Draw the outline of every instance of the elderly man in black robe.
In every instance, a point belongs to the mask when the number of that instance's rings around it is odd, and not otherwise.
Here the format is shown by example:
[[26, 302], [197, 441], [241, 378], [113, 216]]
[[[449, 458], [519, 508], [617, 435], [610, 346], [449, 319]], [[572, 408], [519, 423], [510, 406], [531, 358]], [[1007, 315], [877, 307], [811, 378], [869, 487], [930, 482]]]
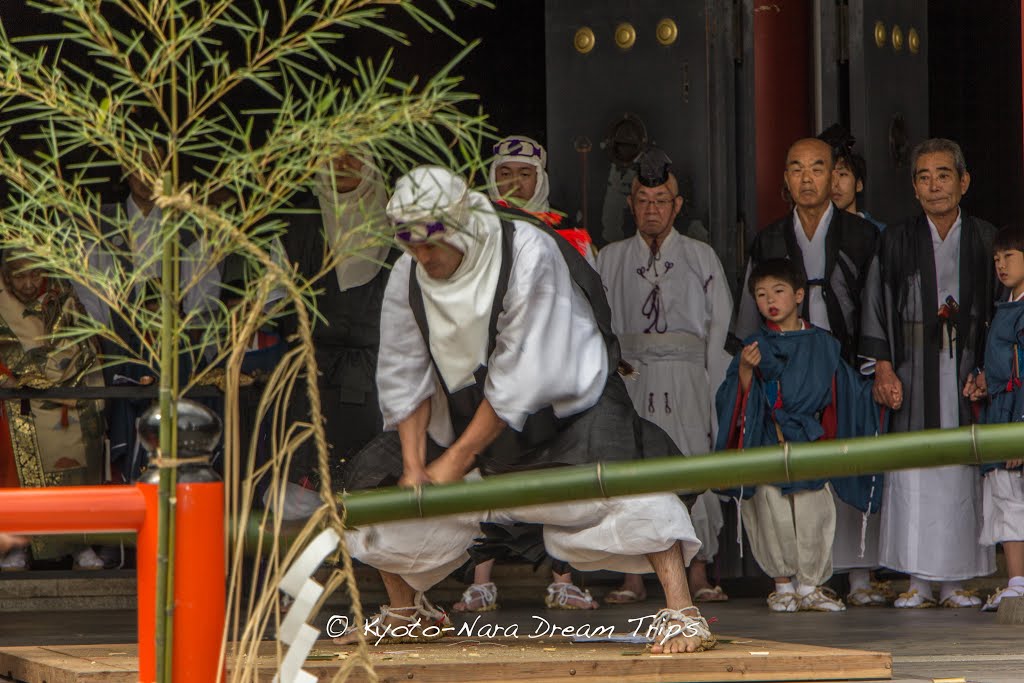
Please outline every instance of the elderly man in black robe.
[[810, 138], [796, 141], [787, 152], [784, 181], [795, 205], [792, 213], [762, 229], [755, 238], [750, 250], [746, 276], [739, 300], [734, 332], [740, 340], [757, 331], [761, 322], [756, 306], [745, 282], [754, 265], [769, 259], [786, 258], [794, 261], [807, 280], [808, 293], [801, 310], [801, 317], [816, 326], [827, 330], [840, 341], [845, 359], [852, 362], [856, 357], [856, 345], [859, 334], [861, 292], [878, 237], [878, 228], [859, 216], [837, 209], [830, 198], [835, 160], [833, 148], [823, 140]]
[[[892, 408], [891, 432], [957, 427], [972, 422], [970, 404], [960, 392], [965, 383], [984, 386], [983, 355], [987, 328], [994, 308], [993, 225], [964, 213], [959, 205], [971, 182], [962, 151], [954, 141], [933, 138], [920, 144], [912, 154], [913, 187], [923, 213], [883, 232], [877, 257], [872, 263], [865, 293], [860, 354], [875, 361], [875, 399]], [[887, 473], [881, 513], [880, 564], [911, 575], [910, 589], [895, 601], [898, 608], [935, 607], [932, 582], [941, 583], [939, 603], [948, 608], [978, 606], [982, 601], [962, 588], [961, 582], [994, 571], [993, 551], [978, 544], [981, 519], [980, 479], [976, 468], [963, 465]]]

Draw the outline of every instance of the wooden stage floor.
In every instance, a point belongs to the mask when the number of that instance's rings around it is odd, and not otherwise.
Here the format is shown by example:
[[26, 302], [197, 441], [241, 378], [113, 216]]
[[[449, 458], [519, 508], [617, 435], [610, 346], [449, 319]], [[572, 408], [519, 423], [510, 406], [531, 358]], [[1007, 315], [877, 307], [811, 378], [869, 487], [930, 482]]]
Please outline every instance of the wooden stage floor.
[[[792, 644], [758, 639], [722, 637], [716, 649], [698, 654], [652, 655], [641, 645], [618, 643], [575, 643], [563, 638], [547, 639], [523, 637], [468, 641], [450, 638], [424, 645], [371, 645], [371, 657], [381, 682], [416, 681], [423, 683], [478, 683], [504, 681], [543, 683], [582, 681], [589, 683], [676, 683], [706, 681], [827, 681], [857, 679], [890, 679], [893, 658], [887, 653]], [[6, 647], [0, 650], [0, 675], [24, 683], [135, 683], [137, 670], [135, 645], [100, 645]], [[336, 646], [328, 640], [319, 642], [304, 669], [328, 682], [352, 648]], [[274, 644], [268, 641], [260, 652], [267, 669], [261, 680], [271, 681], [274, 673]], [[361, 683], [368, 679], [357, 671], [348, 680]]]

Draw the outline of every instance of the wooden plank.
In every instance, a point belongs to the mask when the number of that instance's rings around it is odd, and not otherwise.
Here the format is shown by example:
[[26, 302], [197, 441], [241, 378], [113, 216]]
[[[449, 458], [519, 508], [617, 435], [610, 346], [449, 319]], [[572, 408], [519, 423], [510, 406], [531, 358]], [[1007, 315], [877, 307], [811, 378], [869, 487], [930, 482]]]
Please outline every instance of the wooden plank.
[[0, 649], [0, 673], [14, 680], [29, 683], [136, 683], [138, 670], [136, 645], [31, 647], [15, 647]]
[[[568, 680], [592, 683], [682, 683], [712, 681], [820, 681], [854, 679], [890, 679], [892, 659], [887, 653], [808, 646], [757, 639], [723, 638], [719, 647], [709, 652], [684, 655], [658, 656], [647, 653], [642, 646], [616, 643], [573, 643], [565, 639], [521, 639], [499, 638], [483, 641], [463, 641], [449, 639], [427, 644], [371, 646], [369, 654], [381, 683], [415, 682], [422, 683], [490, 683], [513, 680], [524, 683], [560, 683]], [[55, 647], [24, 647], [0, 649], [0, 673], [27, 683], [133, 683], [137, 669], [135, 645], [92, 645]], [[259, 649], [260, 679], [270, 681], [275, 670], [275, 643], [264, 642]], [[309, 660], [305, 668], [324, 682], [330, 681], [343, 661], [339, 660]], [[352, 656], [355, 649], [339, 647], [326, 640], [317, 644], [316, 653]], [[357, 670], [348, 680], [361, 683], [369, 679]]]

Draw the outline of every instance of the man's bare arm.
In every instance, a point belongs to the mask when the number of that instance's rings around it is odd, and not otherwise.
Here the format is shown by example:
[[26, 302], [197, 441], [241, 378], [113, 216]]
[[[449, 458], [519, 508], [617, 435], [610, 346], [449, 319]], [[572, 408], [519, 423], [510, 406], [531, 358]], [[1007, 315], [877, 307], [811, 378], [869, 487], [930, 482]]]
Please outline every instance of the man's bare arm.
[[472, 420], [464, 432], [446, 452], [426, 469], [430, 479], [435, 483], [459, 481], [473, 466], [476, 456], [488, 447], [508, 426], [495, 412], [489, 401], [485, 398], [476, 411]]
[[414, 486], [429, 481], [426, 470], [426, 449], [427, 431], [431, 414], [430, 397], [421, 403], [410, 415], [399, 423], [398, 430], [402, 451], [403, 469], [403, 474], [399, 482], [399, 486]]

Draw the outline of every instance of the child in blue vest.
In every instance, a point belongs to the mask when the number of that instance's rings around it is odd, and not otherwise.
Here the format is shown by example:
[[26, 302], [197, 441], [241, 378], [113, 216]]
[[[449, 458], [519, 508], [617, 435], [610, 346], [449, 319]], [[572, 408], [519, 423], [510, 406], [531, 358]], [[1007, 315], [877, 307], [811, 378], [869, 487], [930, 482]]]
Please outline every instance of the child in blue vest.
[[[840, 344], [831, 334], [800, 319], [798, 311], [805, 296], [805, 280], [792, 262], [783, 258], [763, 261], [754, 268], [747, 283], [763, 319], [762, 329], [745, 340], [742, 353], [734, 359], [716, 398], [719, 420], [718, 449], [743, 448], [878, 434], [881, 413], [871, 397], [871, 385], [841, 358]], [[756, 561], [777, 584], [767, 601], [772, 612], [818, 611], [835, 612], [846, 610], [843, 601], [823, 585], [833, 573], [831, 563], [836, 511], [828, 479], [782, 483], [741, 490], [741, 514]], [[880, 500], [881, 486], [870, 494], [872, 501]], [[866, 501], [847, 500], [864, 511]], [[842, 487], [836, 491], [846, 501]]]
[[[997, 306], [987, 337], [984, 372], [967, 380], [963, 394], [979, 403], [981, 424], [1024, 422], [1024, 394], [1021, 377], [1021, 365], [1024, 360], [1024, 230], [1019, 226], [1008, 226], [998, 231], [993, 246], [995, 266], [1000, 282], [1009, 293]], [[1004, 463], [983, 466], [983, 526], [979, 541], [983, 545], [1002, 544], [1010, 579], [1007, 587], [996, 592], [983, 607], [982, 611], [995, 611], [1003, 597], [1024, 597], [1024, 482], [1022, 468], [1024, 460], [1017, 458]]]

